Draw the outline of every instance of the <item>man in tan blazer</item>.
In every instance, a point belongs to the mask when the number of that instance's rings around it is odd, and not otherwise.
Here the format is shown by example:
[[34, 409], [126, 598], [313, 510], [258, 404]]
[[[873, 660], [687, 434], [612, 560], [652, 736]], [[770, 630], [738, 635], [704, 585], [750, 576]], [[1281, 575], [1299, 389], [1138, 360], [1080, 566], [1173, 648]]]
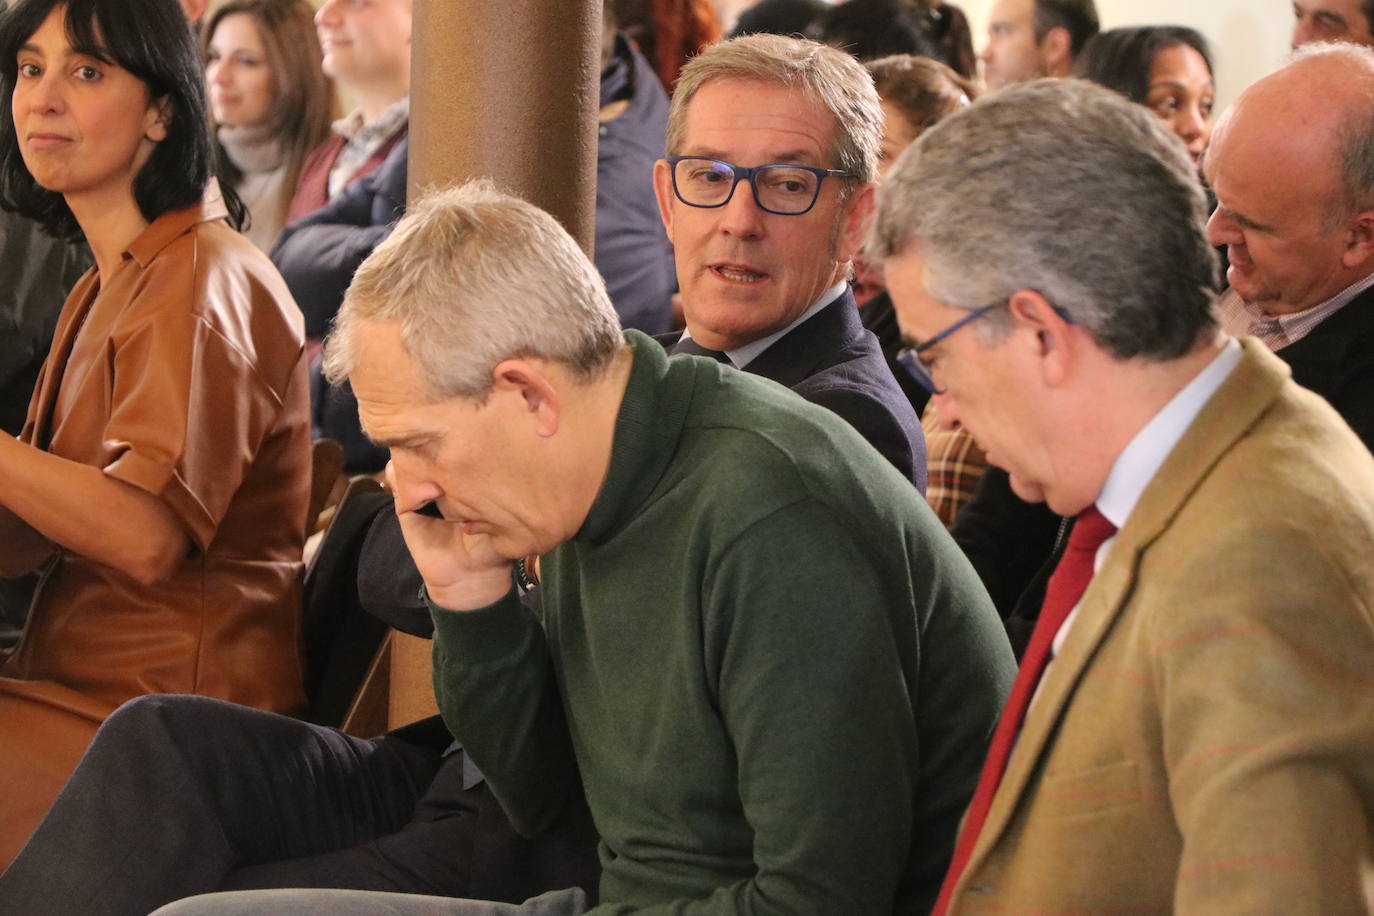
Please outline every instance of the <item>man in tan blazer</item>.
[[[1182, 148], [1149, 113], [1085, 83], [1041, 81], [1000, 92], [930, 130], [885, 181], [874, 235], [904, 333], [929, 373], [943, 423], [965, 425], [1025, 498], [1044, 499], [1058, 513], [1105, 520], [1105, 542], [1084, 552], [1082, 597], [1069, 595], [1057, 624], [1047, 598], [1035, 636], [1053, 657], [1042, 675], [1023, 664], [936, 912], [1059, 913], [1356, 913], [1374, 905], [1374, 460], [1333, 409], [1291, 381], [1287, 367], [1256, 340], [1222, 335], [1212, 305], [1215, 263], [1204, 233], [1205, 198]], [[1022, 687], [1030, 708], [1013, 709]]]

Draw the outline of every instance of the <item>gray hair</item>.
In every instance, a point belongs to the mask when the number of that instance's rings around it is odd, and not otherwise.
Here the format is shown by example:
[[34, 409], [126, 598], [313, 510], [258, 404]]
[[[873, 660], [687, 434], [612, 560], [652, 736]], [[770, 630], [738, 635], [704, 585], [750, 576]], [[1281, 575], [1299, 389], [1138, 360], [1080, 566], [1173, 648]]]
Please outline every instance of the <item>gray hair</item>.
[[473, 181], [462, 186], [425, 195], [356, 271], [327, 343], [323, 368], [330, 383], [339, 384], [351, 373], [356, 361], [356, 333], [361, 322], [398, 321], [404, 347], [414, 359], [435, 400], [458, 396], [483, 400], [492, 389], [494, 368], [505, 359], [538, 357], [563, 365], [587, 380], [603, 374], [625, 341], [602, 280], [586, 255], [553, 217], [529, 203], [498, 191], [486, 181]]
[[[1086, 328], [1101, 347], [1121, 360], [1141, 356], [1164, 360], [1185, 354], [1218, 323], [1212, 308], [1218, 268], [1217, 256], [1205, 237], [1206, 199], [1183, 145], [1152, 113], [1101, 87], [1078, 80], [1041, 80], [1006, 88], [939, 122], [904, 153], [882, 186], [869, 248], [877, 258], [890, 257], [914, 243], [927, 265], [926, 291], [937, 300], [966, 310], [1005, 301], [1018, 290], [1033, 289]], [[997, 334], [1009, 325], [1006, 311], [992, 312], [980, 333]]]
[[1374, 49], [1348, 42], [1318, 42], [1307, 44], [1294, 51], [1289, 60], [1289, 65], [1315, 59], [1336, 59], [1346, 64], [1351, 79], [1364, 83], [1365, 90], [1360, 96], [1363, 103], [1346, 110], [1338, 128], [1335, 140], [1341, 175], [1340, 196], [1332, 202], [1325, 223], [1328, 231], [1336, 229], [1354, 214], [1374, 208], [1374, 100]]
[[669, 156], [679, 154], [685, 141], [687, 108], [698, 91], [708, 82], [727, 79], [758, 80], [798, 89], [833, 115], [836, 126], [835, 165], [860, 183], [874, 180], [883, 121], [879, 99], [868, 71], [851, 55], [814, 41], [767, 34], [754, 34], [715, 44], [690, 61], [681, 70], [671, 103], [665, 145]]

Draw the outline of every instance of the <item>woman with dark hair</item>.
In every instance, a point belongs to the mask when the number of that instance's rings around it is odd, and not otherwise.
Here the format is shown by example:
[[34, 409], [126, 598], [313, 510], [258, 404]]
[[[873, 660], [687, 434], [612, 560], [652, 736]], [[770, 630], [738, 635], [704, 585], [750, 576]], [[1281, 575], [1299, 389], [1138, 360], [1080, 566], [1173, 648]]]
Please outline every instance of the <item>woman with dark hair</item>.
[[846, 50], [863, 62], [894, 55], [914, 55], [931, 58], [945, 64], [965, 78], [972, 78], [976, 68], [971, 33], [966, 16], [957, 6], [932, 0], [847, 0], [828, 9], [817, 17], [811, 30], [819, 41]]
[[44, 570], [19, 643], [0, 667], [0, 869], [4, 868], [40, 818], [106, 714], [131, 697], [154, 692], [198, 693], [288, 713], [303, 706], [297, 642], [300, 564], [309, 470], [309, 432], [301, 318], [269, 260], [230, 226], [231, 213], [212, 175], [213, 153], [197, 44], [177, 0], [19, 0], [0, 21], [0, 205], [35, 219], [51, 234], [86, 240], [96, 263], [67, 298], [20, 437], [0, 436], [0, 575]]
[[1199, 163], [1210, 139], [1215, 90], [1211, 52], [1205, 37], [1188, 27], [1163, 25], [1112, 29], [1098, 34], [1089, 40], [1074, 63], [1074, 75], [1106, 87], [1151, 110], [1184, 142], [1195, 163]]
[[313, 7], [305, 0], [232, 0], [217, 8], [203, 31], [209, 100], [227, 180], [247, 206], [250, 220], [245, 232], [263, 251], [270, 251], [283, 225], [306, 156], [328, 138], [333, 104], [333, 82], [323, 73]]

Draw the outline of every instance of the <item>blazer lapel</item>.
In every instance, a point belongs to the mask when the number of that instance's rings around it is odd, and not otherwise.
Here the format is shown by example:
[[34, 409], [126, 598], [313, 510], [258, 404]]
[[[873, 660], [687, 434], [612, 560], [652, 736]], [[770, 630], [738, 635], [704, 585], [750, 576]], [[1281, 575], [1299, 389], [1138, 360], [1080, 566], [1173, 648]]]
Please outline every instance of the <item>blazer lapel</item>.
[[854, 338], [865, 333], [852, 294], [847, 288], [839, 297], [777, 340], [744, 367], [745, 371], [764, 377], [790, 388], [814, 374], [818, 365], [831, 358]]
[[1188, 498], [1240, 436], [1244, 435], [1273, 403], [1289, 379], [1289, 369], [1256, 339], [1245, 339], [1242, 360], [1195, 419], [1147, 487], [1114, 542], [1104, 564], [1094, 576], [1082, 598], [1069, 635], [1048, 670], [1033, 701], [964, 875], [971, 875], [999, 841], [1023, 798], [1035, 789], [1031, 779], [1048, 750], [1054, 732], [1088, 666], [1132, 595], [1141, 554], [1167, 529]]

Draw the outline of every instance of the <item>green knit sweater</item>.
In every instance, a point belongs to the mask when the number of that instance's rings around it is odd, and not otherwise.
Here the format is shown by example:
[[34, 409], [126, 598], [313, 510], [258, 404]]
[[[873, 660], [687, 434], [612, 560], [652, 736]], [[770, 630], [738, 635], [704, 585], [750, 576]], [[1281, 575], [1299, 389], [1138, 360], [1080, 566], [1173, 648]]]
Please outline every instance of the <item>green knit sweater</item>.
[[925, 911], [932, 903], [1015, 665], [1001, 626], [972, 569], [912, 487], [841, 419], [770, 382], [696, 358], [667, 358], [652, 340], [629, 331], [635, 360], [617, 422], [609, 474], [580, 532], [543, 559], [542, 611], [538, 617], [511, 596], [471, 613], [435, 609], [435, 690], [446, 721], [473, 757], [519, 831], [536, 834], [562, 809], [580, 776], [602, 840], [601, 906], [595, 912], [871, 914]]

